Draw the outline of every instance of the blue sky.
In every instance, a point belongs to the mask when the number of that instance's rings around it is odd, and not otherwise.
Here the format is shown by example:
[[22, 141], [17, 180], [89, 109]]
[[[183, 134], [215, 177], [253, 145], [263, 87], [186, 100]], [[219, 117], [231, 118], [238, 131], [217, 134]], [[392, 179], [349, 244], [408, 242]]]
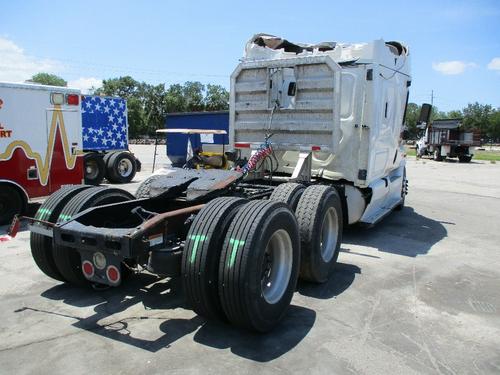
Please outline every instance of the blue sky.
[[190, 80], [221, 84], [229, 88], [229, 76], [242, 55], [244, 44], [254, 33], [263, 32], [279, 35], [296, 42], [316, 42], [325, 41], [362, 42], [380, 38], [403, 41], [410, 46], [413, 78], [411, 100], [420, 103], [430, 100], [430, 92], [434, 89], [435, 103], [440, 110], [451, 110], [475, 101], [500, 107], [500, 1], [367, 1], [207, 1], [14, 1], [0, 0], [0, 80], [20, 81], [41, 70], [59, 74], [74, 85], [85, 87], [104, 78], [126, 75], [152, 83], [164, 82], [168, 84]]

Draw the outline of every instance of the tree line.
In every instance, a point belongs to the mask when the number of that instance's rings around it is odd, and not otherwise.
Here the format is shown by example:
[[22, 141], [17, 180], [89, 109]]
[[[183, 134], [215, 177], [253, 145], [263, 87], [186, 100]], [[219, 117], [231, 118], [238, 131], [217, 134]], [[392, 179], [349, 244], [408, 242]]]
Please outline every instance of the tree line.
[[[103, 86], [93, 91], [95, 95], [117, 96], [127, 99], [129, 130], [130, 137], [135, 137], [153, 134], [156, 129], [164, 127], [166, 113], [227, 110], [229, 106], [229, 93], [223, 86], [209, 84], [205, 85], [199, 82], [186, 82], [182, 84], [173, 84], [167, 87], [163, 84], [153, 85], [138, 81], [128, 76], [103, 80]], [[495, 108], [490, 105], [477, 103], [468, 104], [464, 109], [442, 112], [435, 106], [432, 111], [431, 120], [449, 118], [461, 118], [466, 129], [480, 129], [483, 140], [498, 142], [500, 138], [500, 108]], [[420, 132], [417, 126], [421, 106], [415, 103], [408, 103], [405, 124], [411, 137], [416, 138]], [[60, 77], [45, 73], [40, 73], [32, 77], [30, 81], [38, 83], [59, 86], [66, 86], [67, 82]]]
[[[173, 84], [168, 87], [164, 84], [154, 85], [138, 81], [129, 76], [102, 80], [102, 87], [92, 90], [94, 95], [116, 96], [127, 100], [129, 135], [132, 138], [154, 134], [155, 130], [164, 127], [166, 113], [227, 110], [229, 106], [229, 93], [223, 86], [211, 84], [206, 85], [199, 82], [186, 82], [182, 84]], [[55, 75], [44, 73], [40, 73], [32, 77], [31, 82], [56, 86], [67, 86], [67, 81]]]

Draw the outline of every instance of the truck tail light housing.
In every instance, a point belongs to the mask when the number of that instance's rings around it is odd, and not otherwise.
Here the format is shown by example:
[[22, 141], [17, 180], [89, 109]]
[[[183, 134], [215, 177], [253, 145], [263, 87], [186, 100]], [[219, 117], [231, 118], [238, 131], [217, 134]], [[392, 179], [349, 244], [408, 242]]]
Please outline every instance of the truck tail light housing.
[[107, 267], [106, 271], [106, 275], [108, 280], [111, 284], [115, 284], [119, 283], [121, 275], [119, 269], [113, 265], [111, 265]]
[[68, 105], [79, 105], [79, 95], [75, 94], [69, 94], [67, 95], [66, 96], [66, 101]]
[[86, 260], [82, 262], [82, 271], [85, 277], [88, 278], [92, 278], [94, 275], [95, 271], [94, 266], [90, 261]]

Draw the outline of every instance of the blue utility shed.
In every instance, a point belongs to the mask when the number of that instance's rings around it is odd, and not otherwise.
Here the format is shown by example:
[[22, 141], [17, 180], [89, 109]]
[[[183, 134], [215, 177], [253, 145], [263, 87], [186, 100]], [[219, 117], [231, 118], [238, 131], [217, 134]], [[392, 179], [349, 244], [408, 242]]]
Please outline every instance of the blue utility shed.
[[[198, 112], [176, 113], [167, 114], [165, 124], [165, 128], [170, 129], [209, 129], [229, 131], [229, 111], [215, 111], [213, 112]], [[188, 139], [190, 139], [193, 150], [205, 144], [228, 144], [228, 135], [213, 135], [213, 142], [202, 142], [201, 138], [199, 134], [188, 135], [184, 134], [168, 134], [166, 137], [166, 149], [167, 155], [172, 162], [173, 166], [180, 166], [184, 165], [186, 161], [187, 147]]]

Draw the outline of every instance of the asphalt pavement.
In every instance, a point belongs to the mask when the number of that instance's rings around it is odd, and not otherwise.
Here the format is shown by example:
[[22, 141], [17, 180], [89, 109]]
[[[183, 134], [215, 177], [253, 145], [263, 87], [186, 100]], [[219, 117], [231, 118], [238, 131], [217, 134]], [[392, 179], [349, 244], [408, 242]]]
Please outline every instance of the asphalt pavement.
[[[30, 255], [29, 232], [24, 229], [16, 239], [0, 244], [0, 374], [166, 373], [171, 374], [244, 373], [373, 374], [500, 374], [500, 165], [487, 162], [464, 164], [450, 162], [416, 161], [412, 158], [408, 163], [409, 193], [404, 210], [393, 213], [373, 228], [352, 227], [345, 230], [342, 250], [336, 271], [326, 284], [316, 285], [300, 282], [287, 315], [275, 330], [265, 335], [252, 334], [227, 325], [206, 321], [186, 308], [178, 279], [162, 280], [150, 275], [135, 276], [123, 286], [102, 291], [79, 289], [51, 280], [38, 270]], [[132, 184], [125, 186], [130, 191], [135, 191], [139, 181], [149, 175], [152, 164], [152, 146], [136, 146], [132, 149], [143, 161], [143, 170]], [[5, 227], [0, 227], [0, 234], [5, 233]], [[169, 162], [164, 157], [159, 164]]]

